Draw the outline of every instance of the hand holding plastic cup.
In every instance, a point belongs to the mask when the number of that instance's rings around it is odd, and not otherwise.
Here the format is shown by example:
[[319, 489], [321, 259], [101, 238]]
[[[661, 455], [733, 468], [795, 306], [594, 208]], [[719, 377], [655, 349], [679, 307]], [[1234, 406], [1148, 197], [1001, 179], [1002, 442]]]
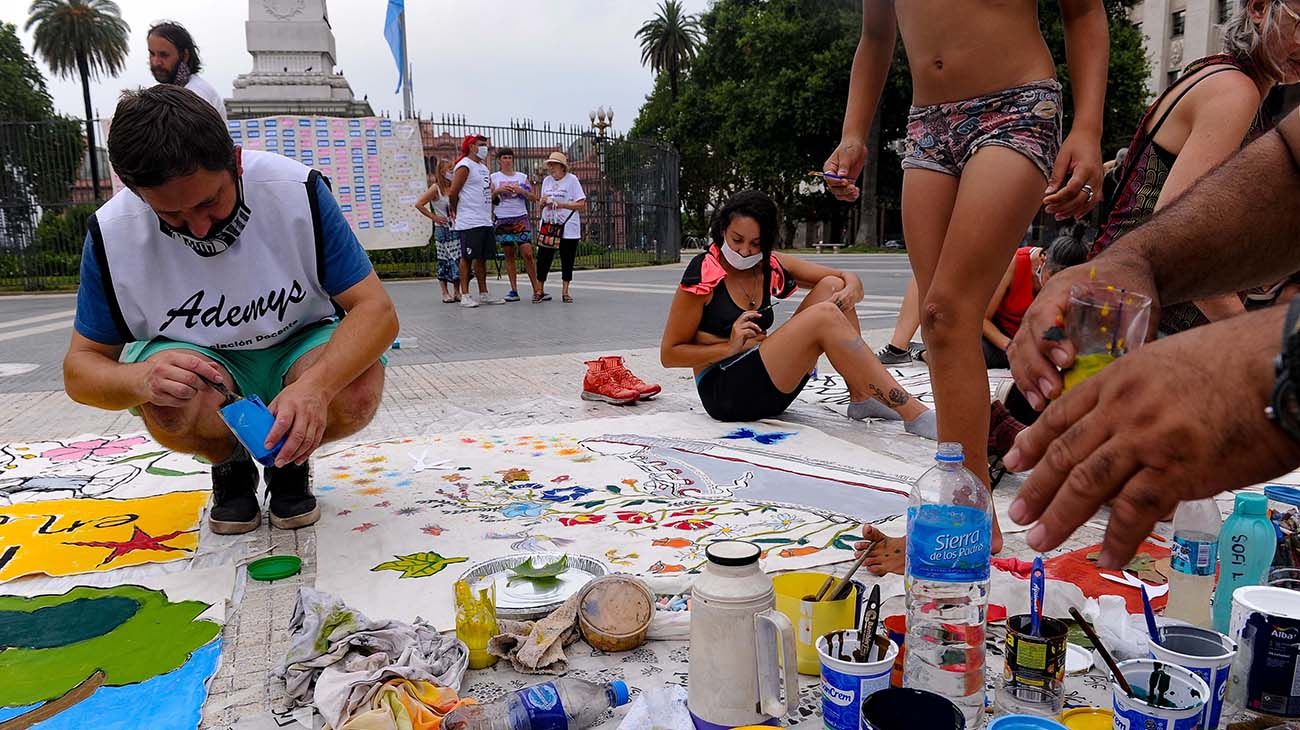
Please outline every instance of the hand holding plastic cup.
[[1076, 353], [1074, 365], [1064, 372], [1064, 387], [1066, 391], [1094, 375], [1119, 357], [1135, 350], [1145, 342], [1150, 317], [1151, 301], [1149, 297], [1097, 282], [1073, 285], [1065, 318], [1065, 335], [1073, 345]]

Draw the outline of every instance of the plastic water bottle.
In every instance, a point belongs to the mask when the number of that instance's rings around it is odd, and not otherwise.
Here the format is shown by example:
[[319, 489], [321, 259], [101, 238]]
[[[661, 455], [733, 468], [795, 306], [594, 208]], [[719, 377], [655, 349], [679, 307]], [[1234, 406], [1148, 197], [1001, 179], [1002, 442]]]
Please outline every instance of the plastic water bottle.
[[992, 509], [991, 495], [980, 479], [965, 467], [961, 444], [941, 443], [936, 458], [936, 464], [918, 479], [911, 493], [907, 519], [906, 594], [907, 648], [903, 682], [905, 687], [927, 690], [948, 698], [960, 707], [970, 727], [978, 727], [985, 707], [985, 625], [990, 573]]
[[1213, 614], [1214, 628], [1221, 633], [1228, 634], [1232, 603], [1232, 594], [1237, 588], [1262, 584], [1272, 562], [1276, 545], [1274, 525], [1268, 516], [1268, 500], [1264, 495], [1253, 493], [1238, 493], [1235, 498], [1234, 511], [1224, 523], [1218, 543], [1218, 552], [1222, 562], [1218, 585], [1214, 595]]
[[607, 710], [627, 703], [629, 695], [627, 685], [622, 681], [598, 684], [567, 677], [531, 686], [514, 692], [493, 703], [463, 706], [454, 710], [445, 717], [442, 723], [443, 730], [579, 730], [595, 725]]
[[1164, 616], [1205, 628], [1211, 628], [1210, 602], [1214, 589], [1218, 557], [1219, 537], [1223, 519], [1213, 498], [1182, 502], [1176, 510], [1174, 520], [1174, 540], [1171, 549], [1171, 573], [1169, 577], [1169, 591]]

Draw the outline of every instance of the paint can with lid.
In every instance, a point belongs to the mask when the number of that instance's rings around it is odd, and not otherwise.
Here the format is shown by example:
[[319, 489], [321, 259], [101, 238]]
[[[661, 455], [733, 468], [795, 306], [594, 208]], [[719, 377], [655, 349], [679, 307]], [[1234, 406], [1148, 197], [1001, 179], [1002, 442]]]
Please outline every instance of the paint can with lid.
[[1300, 718], [1300, 592], [1275, 586], [1248, 586], [1234, 590], [1229, 635], [1237, 640], [1239, 648], [1229, 680], [1228, 707], [1284, 718]]

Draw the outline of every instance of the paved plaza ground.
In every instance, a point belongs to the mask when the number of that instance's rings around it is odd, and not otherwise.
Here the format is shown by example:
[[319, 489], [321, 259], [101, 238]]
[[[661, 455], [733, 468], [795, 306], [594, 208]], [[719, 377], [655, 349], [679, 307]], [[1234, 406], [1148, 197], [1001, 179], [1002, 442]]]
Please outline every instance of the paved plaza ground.
[[[434, 281], [408, 281], [389, 283], [402, 323], [403, 349], [392, 352], [385, 397], [377, 418], [356, 440], [630, 415], [628, 410], [579, 400], [584, 359], [603, 354], [625, 354], [632, 369], [648, 381], [661, 383], [665, 391], [657, 400], [635, 406], [635, 414], [700, 409], [689, 371], [666, 371], [658, 363], [658, 344], [667, 308], [683, 265], [578, 272], [572, 289], [577, 302], [567, 306], [557, 299], [545, 304], [520, 303], [468, 310], [440, 303]], [[50, 439], [88, 433], [127, 433], [142, 430], [138, 421], [129, 415], [95, 410], [72, 403], [60, 389], [60, 362], [70, 331], [75, 302], [71, 295], [0, 297], [0, 391], [7, 394], [0, 416], [0, 442]], [[273, 531], [264, 527], [255, 538], [278, 552], [294, 551], [304, 559], [304, 572], [295, 579], [272, 584], [250, 584], [227, 620], [222, 667], [211, 686], [204, 726], [225, 727], [239, 718], [258, 714], [275, 705], [284, 686], [267, 677], [285, 654], [288, 622], [300, 583], [311, 584], [315, 573], [315, 530]], [[905, 256], [840, 254], [815, 257], [827, 264], [855, 272], [862, 278], [867, 297], [857, 308], [866, 337], [875, 350], [888, 338], [909, 273]], [[790, 418], [856, 444], [878, 448], [884, 443], [868, 424], [854, 423], [828, 410], [799, 403]], [[929, 442], [919, 442], [892, 456], [922, 463], [930, 458]], [[1022, 534], [1009, 535], [1007, 555], [1026, 556]], [[1081, 545], [1100, 537], [1100, 531], [1088, 526], [1070, 544]], [[506, 290], [505, 279], [490, 282], [497, 297]], [[778, 321], [794, 311], [795, 303], [778, 308]], [[1015, 478], [998, 491], [1015, 488]]]

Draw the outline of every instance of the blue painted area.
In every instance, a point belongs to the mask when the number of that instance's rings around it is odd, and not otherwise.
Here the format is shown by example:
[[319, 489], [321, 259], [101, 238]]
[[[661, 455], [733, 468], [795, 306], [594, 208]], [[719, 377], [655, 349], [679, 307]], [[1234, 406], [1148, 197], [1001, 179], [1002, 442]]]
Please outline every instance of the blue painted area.
[[[216, 671], [221, 652], [221, 638], [219, 637], [193, 653], [185, 665], [173, 671], [138, 684], [116, 687], [102, 687], [88, 698], [56, 716], [31, 726], [37, 730], [83, 730], [90, 727], [100, 730], [131, 730], [142, 727], [167, 728], [197, 728], [201, 719], [202, 708], [207, 696], [206, 682]], [[11, 719], [37, 706], [0, 709], [0, 722]]]
[[798, 434], [794, 432], [777, 432], [759, 433], [747, 428], [741, 427], [721, 437], [724, 439], [733, 440], [751, 440], [764, 445], [770, 445], [779, 443]]

